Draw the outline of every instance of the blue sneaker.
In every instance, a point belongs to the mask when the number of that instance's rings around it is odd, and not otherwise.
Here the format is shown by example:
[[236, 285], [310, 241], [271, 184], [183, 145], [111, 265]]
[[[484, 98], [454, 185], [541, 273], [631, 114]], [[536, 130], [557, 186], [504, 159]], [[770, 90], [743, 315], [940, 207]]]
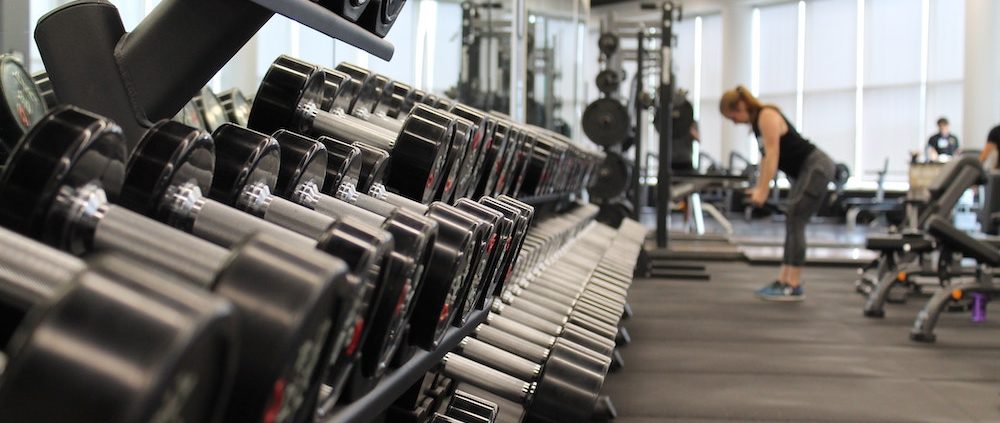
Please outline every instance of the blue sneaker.
[[801, 285], [797, 287], [792, 287], [775, 280], [770, 284], [755, 291], [755, 296], [760, 299], [767, 301], [795, 302], [805, 300], [804, 291]]

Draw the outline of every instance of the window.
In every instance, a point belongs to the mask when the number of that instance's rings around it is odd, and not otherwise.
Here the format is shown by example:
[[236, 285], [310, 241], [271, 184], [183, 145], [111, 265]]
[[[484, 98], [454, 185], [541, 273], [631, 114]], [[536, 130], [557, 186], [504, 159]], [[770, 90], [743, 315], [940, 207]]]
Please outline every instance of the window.
[[960, 137], [963, 94], [964, 0], [811, 0], [763, 6], [754, 10], [753, 36], [752, 87], [764, 101], [778, 105], [803, 133], [837, 161], [850, 165], [855, 175], [871, 180], [889, 157], [890, 180], [905, 180], [910, 151], [922, 151], [928, 136], [936, 131], [935, 121], [942, 116], [948, 117], [956, 135]]
[[838, 162], [844, 163], [854, 170], [855, 142], [855, 122], [857, 47], [856, 26], [857, 0], [821, 0], [805, 3], [803, 75], [803, 105], [800, 131]]

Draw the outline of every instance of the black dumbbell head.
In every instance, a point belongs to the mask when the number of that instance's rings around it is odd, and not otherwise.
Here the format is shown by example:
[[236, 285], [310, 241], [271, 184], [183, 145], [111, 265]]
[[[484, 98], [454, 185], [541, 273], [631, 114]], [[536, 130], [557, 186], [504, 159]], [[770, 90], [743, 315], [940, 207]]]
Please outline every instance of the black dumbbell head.
[[357, 188], [361, 192], [368, 192], [374, 184], [379, 183], [383, 181], [389, 165], [390, 155], [386, 151], [357, 141], [353, 146], [357, 147], [360, 151], [361, 164]]
[[[350, 76], [343, 72], [323, 67], [322, 72], [324, 76], [324, 91], [320, 109], [326, 111], [330, 111], [338, 101], [338, 99], [346, 98], [348, 99], [354, 97], [360, 88], [360, 83], [353, 80]], [[345, 105], [349, 108], [349, 102]]]
[[381, 0], [367, 8], [358, 21], [359, 25], [366, 29], [370, 32], [380, 37], [385, 37], [395, 22], [407, 0]]
[[412, 95], [414, 91], [413, 87], [407, 84], [396, 81], [392, 87], [391, 95], [386, 102], [382, 102], [376, 106], [376, 112], [384, 113], [390, 117], [397, 118], [402, 114], [409, 113], [409, 110], [412, 109]]
[[359, 19], [370, 4], [379, 2], [376, 0], [318, 0], [318, 3], [325, 8], [341, 16], [350, 21], [355, 22]]
[[286, 197], [291, 195], [303, 185], [311, 183], [318, 189], [322, 188], [326, 176], [328, 155], [325, 146], [316, 140], [285, 130], [279, 130], [272, 135], [279, 145], [281, 162], [276, 184], [275, 193], [280, 196]]
[[251, 108], [251, 104], [244, 95], [238, 88], [232, 88], [219, 94], [218, 97], [223, 107], [230, 122], [243, 126], [247, 126]]
[[221, 126], [213, 133], [216, 153], [216, 165], [214, 178], [209, 196], [230, 206], [236, 204], [244, 188], [249, 184], [264, 183], [273, 193], [277, 181], [280, 164], [280, 148], [275, 139], [268, 135], [246, 128], [227, 123]]
[[359, 182], [362, 166], [361, 149], [356, 146], [325, 136], [318, 139], [326, 146], [327, 156], [327, 171], [325, 180], [321, 192], [328, 195], [335, 195], [338, 189], [342, 184], [349, 183], [356, 186]]
[[212, 184], [215, 160], [213, 141], [207, 132], [173, 121], [164, 120], [151, 127], [136, 146], [128, 165], [119, 203], [128, 208], [143, 214], [162, 217], [168, 210], [161, 210], [169, 190], [182, 184], [193, 183], [204, 193], [208, 192]]
[[[5, 346], [11, 360], [6, 363], [0, 388], [0, 420], [7, 422], [28, 421], [73, 421], [85, 416], [96, 421], [151, 421], [163, 416], [184, 421], [218, 421], [227, 399], [237, 355], [236, 342], [236, 320], [228, 303], [182, 286], [175, 286], [147, 272], [132, 281], [84, 270], [58, 289], [56, 294], [34, 308]], [[185, 389], [183, 397], [176, 394], [177, 389]], [[84, 360], [80, 350], [87, 352]], [[165, 399], [175, 399], [166, 405]]]
[[324, 94], [324, 76], [318, 67], [283, 54], [274, 61], [263, 78], [255, 97], [248, 121], [248, 127], [266, 133], [272, 133], [280, 129], [286, 129], [305, 134], [310, 122], [302, 117], [311, 110], [319, 108]]
[[111, 199], [117, 198], [124, 178], [127, 147], [121, 128], [106, 118], [69, 106], [60, 106], [48, 113], [25, 134], [9, 158], [0, 181], [0, 225], [54, 245], [67, 247], [63, 232], [65, 222], [61, 221], [62, 213], [54, 213], [50, 219], [50, 210], [62, 187], [77, 188], [87, 184], [96, 184]]
[[428, 106], [418, 105], [411, 112], [398, 136], [392, 152], [393, 156], [391, 168], [385, 178], [387, 187], [408, 198], [426, 204], [432, 201], [437, 189], [445, 178], [443, 170], [455, 128], [455, 117]]

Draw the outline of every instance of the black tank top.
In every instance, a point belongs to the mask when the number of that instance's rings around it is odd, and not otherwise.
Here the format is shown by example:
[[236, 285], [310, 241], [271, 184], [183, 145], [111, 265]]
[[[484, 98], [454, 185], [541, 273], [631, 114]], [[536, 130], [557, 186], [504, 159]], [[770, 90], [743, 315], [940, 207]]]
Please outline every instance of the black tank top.
[[[778, 169], [785, 173], [789, 177], [794, 178], [798, 178], [802, 165], [806, 159], [816, 148], [811, 142], [803, 138], [789, 120], [778, 109], [771, 106], [765, 106], [762, 108], [771, 108], [778, 112], [787, 125], [788, 129], [786, 133], [779, 138], [779, 158]], [[758, 121], [753, 123], [752, 127], [755, 135], [758, 139], [758, 143], [762, 156], [766, 153], [760, 141], [761, 134], [759, 126], [759, 112], [758, 114]]]

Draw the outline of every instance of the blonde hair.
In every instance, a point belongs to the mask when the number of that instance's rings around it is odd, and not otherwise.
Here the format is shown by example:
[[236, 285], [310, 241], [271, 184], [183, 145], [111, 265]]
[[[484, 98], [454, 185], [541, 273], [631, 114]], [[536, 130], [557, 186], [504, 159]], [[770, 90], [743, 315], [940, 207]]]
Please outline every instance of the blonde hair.
[[738, 103], [741, 101], [746, 105], [748, 113], [750, 116], [751, 122], [755, 122], [760, 111], [766, 105], [754, 96], [748, 88], [742, 85], [738, 86], [723, 93], [719, 103], [720, 111], [724, 116], [728, 112], [737, 110]]

